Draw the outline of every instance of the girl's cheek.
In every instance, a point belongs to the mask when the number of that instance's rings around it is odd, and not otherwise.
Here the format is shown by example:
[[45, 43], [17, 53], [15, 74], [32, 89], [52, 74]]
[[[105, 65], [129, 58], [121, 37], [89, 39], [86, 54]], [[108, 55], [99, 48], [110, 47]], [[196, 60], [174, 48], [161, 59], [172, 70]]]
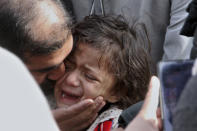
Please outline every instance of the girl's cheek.
[[94, 99], [99, 96], [100, 96], [100, 91], [95, 89], [94, 90], [92, 89], [87, 89], [84, 91], [84, 95], [81, 100], [88, 99], [89, 98], [90, 99]]

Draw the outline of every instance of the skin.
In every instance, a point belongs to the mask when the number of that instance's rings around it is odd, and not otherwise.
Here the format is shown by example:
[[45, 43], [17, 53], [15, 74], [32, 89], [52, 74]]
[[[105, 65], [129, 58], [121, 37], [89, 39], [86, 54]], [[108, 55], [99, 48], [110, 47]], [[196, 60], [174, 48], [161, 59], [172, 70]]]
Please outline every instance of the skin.
[[[26, 30], [29, 30], [29, 34], [34, 40], [39, 41], [51, 41], [47, 44], [51, 44], [50, 42], [63, 40], [65, 38], [66, 40], [64, 44], [63, 43], [63, 47], [49, 54], [43, 55], [35, 55], [33, 56], [27, 52], [25, 52], [27, 62], [25, 63], [36, 80], [39, 84], [42, 84], [47, 79], [56, 81], [57, 80], [63, 75], [65, 71], [65, 67], [63, 63], [63, 60], [67, 57], [71, 50], [73, 45], [73, 39], [72, 35], [69, 35], [69, 29], [62, 29], [62, 27], [66, 22], [64, 21], [68, 20], [64, 17], [64, 13], [62, 9], [52, 1], [38, 1], [38, 2], [35, 6], [36, 10], [39, 15], [35, 18], [28, 22], [26, 26]], [[26, 3], [26, 4], [30, 3], [28, 1], [23, 1], [28, 3]]]
[[113, 75], [108, 72], [108, 70], [101, 65], [101, 63], [105, 61], [101, 61], [99, 64], [99, 61], [101, 54], [99, 51], [83, 43], [79, 43], [78, 45], [79, 45], [73, 53], [69, 56], [65, 62], [66, 70], [65, 76], [61, 78], [57, 83], [55, 87], [55, 96], [58, 107], [63, 107], [67, 106], [68, 107], [88, 98], [94, 99], [99, 96], [103, 97], [105, 101], [113, 103], [118, 101], [118, 98], [112, 95], [110, 91], [111, 91], [114, 85], [115, 81]]
[[26, 64], [29, 69], [36, 80], [39, 84], [41, 84], [47, 79], [53, 80], [57, 80], [61, 77], [62, 77], [65, 71], [65, 67], [63, 61], [68, 55], [71, 52], [73, 44], [73, 39], [71, 34], [68, 39], [64, 44], [63, 47], [52, 53], [48, 55], [38, 56], [30, 56], [28, 57], [28, 61]]
[[103, 102], [103, 98], [99, 96], [94, 101], [91, 99], [86, 99], [80, 102], [69, 107], [63, 108], [65, 107], [58, 108], [58, 109], [53, 111], [53, 113], [61, 131], [80, 131], [88, 127], [95, 119], [98, 115], [98, 113], [100, 110], [105, 104], [105, 102]]

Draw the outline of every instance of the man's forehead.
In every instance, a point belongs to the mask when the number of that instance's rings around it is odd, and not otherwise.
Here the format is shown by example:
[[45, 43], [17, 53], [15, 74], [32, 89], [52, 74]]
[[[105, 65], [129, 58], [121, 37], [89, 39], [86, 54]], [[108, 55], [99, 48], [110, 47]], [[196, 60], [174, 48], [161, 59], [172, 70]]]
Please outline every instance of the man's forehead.
[[27, 59], [26, 66], [27, 64], [29, 68], [33, 70], [34, 69], [38, 69], [49, 68], [60, 65], [68, 55], [70, 52], [72, 48], [73, 43], [72, 39], [72, 35], [70, 35], [67, 41], [63, 44], [62, 48], [59, 49], [49, 54], [43, 55], [32, 56], [30, 55], [25, 58]]
[[52, 68], [54, 68], [62, 63], [61, 59], [60, 61], [56, 61], [54, 57], [50, 56], [53, 54], [48, 54], [50, 55], [40, 56], [33, 56], [29, 58], [28, 57], [28, 62], [26, 64], [31, 71], [35, 71], [42, 72], [41, 70], [48, 70]]

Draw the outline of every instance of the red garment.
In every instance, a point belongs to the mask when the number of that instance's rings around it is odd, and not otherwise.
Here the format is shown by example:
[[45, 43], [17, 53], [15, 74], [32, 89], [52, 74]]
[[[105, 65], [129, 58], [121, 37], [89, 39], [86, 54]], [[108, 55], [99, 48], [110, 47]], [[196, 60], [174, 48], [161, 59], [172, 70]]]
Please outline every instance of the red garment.
[[98, 125], [97, 126], [94, 130], [95, 131], [111, 131], [112, 123], [113, 119], [109, 119], [111, 120], [105, 121], [103, 122]]

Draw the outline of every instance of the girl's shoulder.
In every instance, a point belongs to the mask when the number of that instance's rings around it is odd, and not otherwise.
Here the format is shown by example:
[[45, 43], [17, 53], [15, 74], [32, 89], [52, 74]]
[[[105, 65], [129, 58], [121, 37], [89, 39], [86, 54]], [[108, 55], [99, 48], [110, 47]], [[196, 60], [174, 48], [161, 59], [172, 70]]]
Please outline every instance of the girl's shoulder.
[[87, 131], [102, 131], [102, 128], [105, 128], [106, 131], [106, 128], [110, 130], [109, 131], [112, 129], [114, 129], [118, 127], [118, 121], [119, 117], [122, 112], [122, 110], [117, 108], [118, 107], [110, 107], [110, 108], [106, 110], [99, 115], [94, 122]]

